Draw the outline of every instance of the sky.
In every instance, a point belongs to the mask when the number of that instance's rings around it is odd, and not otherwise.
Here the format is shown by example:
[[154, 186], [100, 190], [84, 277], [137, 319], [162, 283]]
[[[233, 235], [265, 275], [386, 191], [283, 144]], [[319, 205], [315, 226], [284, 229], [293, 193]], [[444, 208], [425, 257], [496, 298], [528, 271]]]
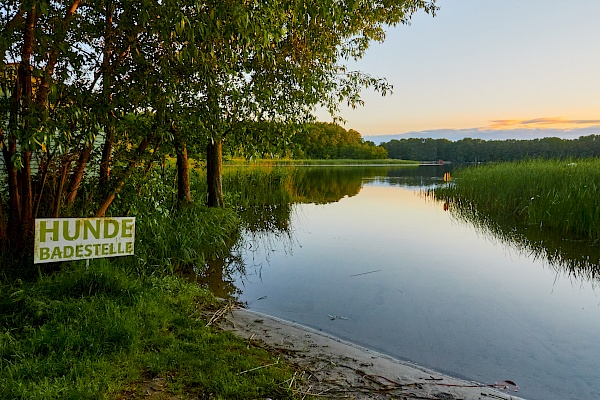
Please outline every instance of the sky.
[[[434, 18], [422, 12], [413, 17], [411, 25], [388, 28], [385, 43], [372, 45], [363, 59], [349, 64], [350, 70], [359, 70], [378, 77], [385, 77], [394, 87], [393, 94], [385, 96], [366, 90], [362, 94], [365, 105], [356, 109], [342, 108], [340, 115], [346, 120], [345, 128], [358, 130], [364, 136], [442, 130], [478, 131], [537, 130], [542, 137], [547, 129], [553, 132], [581, 130], [589, 135], [590, 127], [598, 126], [600, 132], [600, 0], [437, 0], [440, 9]], [[318, 113], [321, 120], [332, 120], [324, 113]]]

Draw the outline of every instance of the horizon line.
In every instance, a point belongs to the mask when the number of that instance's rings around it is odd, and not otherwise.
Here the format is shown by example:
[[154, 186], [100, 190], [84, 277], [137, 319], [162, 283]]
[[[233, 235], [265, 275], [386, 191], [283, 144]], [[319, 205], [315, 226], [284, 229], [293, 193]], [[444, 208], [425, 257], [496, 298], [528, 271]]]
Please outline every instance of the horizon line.
[[600, 123], [597, 124], [581, 127], [582, 126], [565, 128], [551, 127], [517, 127], [501, 129], [489, 127], [453, 128], [439, 128], [419, 130], [414, 130], [402, 132], [390, 133], [382, 133], [368, 134], [370, 133], [360, 134], [364, 137], [371, 136], [392, 136], [416, 134], [429, 133], [458, 133], [469, 132], [484, 133], [493, 135], [495, 133], [501, 134], [504, 133], [526, 133], [561, 132], [566, 133], [573, 132], [586, 131], [600, 129]]

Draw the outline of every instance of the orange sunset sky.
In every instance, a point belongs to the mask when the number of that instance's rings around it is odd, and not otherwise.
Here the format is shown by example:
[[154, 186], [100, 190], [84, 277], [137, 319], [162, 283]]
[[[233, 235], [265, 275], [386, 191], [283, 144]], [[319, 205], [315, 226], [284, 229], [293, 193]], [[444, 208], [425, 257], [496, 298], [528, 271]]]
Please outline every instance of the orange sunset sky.
[[[394, 87], [393, 94], [383, 97], [367, 90], [363, 91], [364, 106], [354, 110], [343, 107], [340, 114], [347, 122], [344, 128], [357, 130], [365, 136], [443, 129], [470, 129], [501, 130], [524, 129], [554, 129], [573, 130], [598, 126], [600, 135], [600, 44], [600, 0], [575, 0], [571, 2], [556, 0], [438, 0], [440, 10], [435, 18], [421, 12], [414, 17], [411, 25], [389, 28], [386, 43], [373, 45], [363, 59], [349, 64], [351, 70], [360, 70], [379, 77], [385, 77]], [[319, 113], [320, 120], [331, 120], [323, 113]]]

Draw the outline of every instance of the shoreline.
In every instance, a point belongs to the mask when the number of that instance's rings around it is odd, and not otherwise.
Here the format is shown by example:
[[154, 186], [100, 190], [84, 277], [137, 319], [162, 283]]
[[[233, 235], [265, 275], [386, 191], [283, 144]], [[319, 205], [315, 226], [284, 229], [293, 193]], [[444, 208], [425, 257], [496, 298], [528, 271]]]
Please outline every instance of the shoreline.
[[[258, 312], [243, 308], [234, 308], [219, 325], [225, 330], [229, 331], [253, 344], [278, 354], [287, 362], [296, 367], [304, 381], [304, 387], [300, 394], [325, 398], [375, 399], [397, 398], [408, 399], [457, 400], [525, 400], [506, 391], [501, 391], [488, 385], [456, 378], [428, 369], [340, 339], [314, 329]], [[497, 382], [498, 386], [511, 386], [505, 382]]]

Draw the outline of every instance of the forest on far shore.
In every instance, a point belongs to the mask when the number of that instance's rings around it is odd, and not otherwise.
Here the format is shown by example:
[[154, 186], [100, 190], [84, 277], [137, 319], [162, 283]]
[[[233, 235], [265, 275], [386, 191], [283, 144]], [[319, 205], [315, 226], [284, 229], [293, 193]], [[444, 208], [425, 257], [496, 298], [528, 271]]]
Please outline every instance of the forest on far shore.
[[[396, 139], [377, 145], [353, 129], [347, 129], [335, 123], [316, 122], [308, 124], [277, 126], [270, 124], [261, 128], [254, 127], [248, 130], [261, 130], [277, 132], [284, 129], [293, 131], [288, 145], [283, 147], [281, 152], [276, 154], [258, 154], [259, 157], [270, 156], [287, 157], [295, 159], [396, 159], [422, 161], [477, 162], [510, 161], [535, 158], [554, 159], [581, 158], [600, 157], [600, 135], [581, 136], [577, 139], [563, 139], [554, 137], [526, 140], [509, 139], [505, 140], [489, 140], [466, 138], [456, 141], [446, 139], [420, 138]], [[232, 156], [251, 156], [241, 148], [232, 148], [228, 150]]]
[[487, 141], [479, 139], [466, 138], [458, 141], [451, 141], [447, 139], [424, 139], [416, 138], [393, 140], [380, 144], [386, 150], [389, 158], [425, 161], [478, 162], [505, 161], [511, 161], [529, 158], [539, 158], [556, 159], [600, 157], [600, 135], [590, 135], [582, 136], [577, 139], [562, 139], [553, 137], [529, 140], [493, 140]]

